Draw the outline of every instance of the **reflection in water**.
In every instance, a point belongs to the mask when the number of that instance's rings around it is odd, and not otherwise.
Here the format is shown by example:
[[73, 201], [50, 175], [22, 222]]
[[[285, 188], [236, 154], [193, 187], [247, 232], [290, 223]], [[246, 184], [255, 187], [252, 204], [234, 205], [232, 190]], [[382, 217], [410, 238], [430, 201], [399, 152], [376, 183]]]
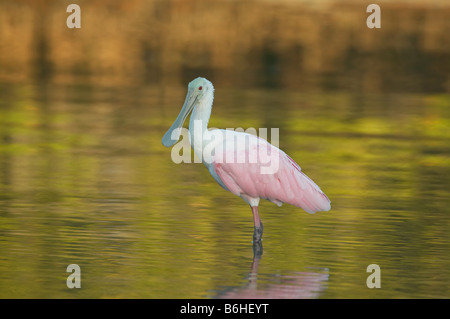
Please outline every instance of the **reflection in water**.
[[270, 275], [258, 273], [258, 268], [262, 254], [262, 242], [253, 245], [254, 255], [250, 272], [247, 277], [248, 282], [241, 287], [235, 288], [228, 288], [218, 292], [215, 298], [226, 299], [309, 299], [318, 298], [325, 289], [329, 276], [328, 269], [318, 269], [314, 271], [296, 272], [291, 272], [287, 274], [272, 274]]

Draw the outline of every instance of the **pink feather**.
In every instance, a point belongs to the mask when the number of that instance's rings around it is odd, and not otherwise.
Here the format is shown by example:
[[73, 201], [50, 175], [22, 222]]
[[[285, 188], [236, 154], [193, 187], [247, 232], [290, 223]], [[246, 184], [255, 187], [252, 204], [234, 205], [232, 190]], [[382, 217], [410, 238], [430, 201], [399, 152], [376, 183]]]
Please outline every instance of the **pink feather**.
[[[314, 213], [320, 211], [328, 211], [331, 207], [329, 199], [313, 181], [306, 175], [301, 170], [300, 166], [284, 152], [263, 139], [253, 136], [253, 142], [243, 150], [246, 156], [244, 163], [237, 163], [236, 159], [238, 154], [236, 148], [229, 149], [222, 152], [217, 151], [213, 158], [213, 167], [216, 173], [230, 192], [239, 196], [243, 195], [253, 198], [262, 198], [271, 201], [280, 206], [284, 202], [299, 207], [310, 213]], [[263, 174], [261, 168], [269, 166], [268, 157], [278, 161], [278, 169], [270, 174]], [[252, 163], [248, 159], [255, 155], [256, 162]]]

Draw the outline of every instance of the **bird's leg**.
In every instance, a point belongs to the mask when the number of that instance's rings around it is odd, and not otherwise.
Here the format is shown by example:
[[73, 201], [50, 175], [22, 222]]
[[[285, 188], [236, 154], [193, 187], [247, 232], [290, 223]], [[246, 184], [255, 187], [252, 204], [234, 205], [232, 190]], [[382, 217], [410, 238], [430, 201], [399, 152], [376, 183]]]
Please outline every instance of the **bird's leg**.
[[263, 249], [262, 242], [260, 241], [256, 242], [253, 242], [253, 251], [254, 261], [258, 261], [261, 257], [263, 253]]
[[252, 212], [253, 213], [254, 227], [253, 242], [256, 243], [260, 242], [262, 237], [263, 231], [263, 227], [258, 211], [258, 206], [251, 206]]

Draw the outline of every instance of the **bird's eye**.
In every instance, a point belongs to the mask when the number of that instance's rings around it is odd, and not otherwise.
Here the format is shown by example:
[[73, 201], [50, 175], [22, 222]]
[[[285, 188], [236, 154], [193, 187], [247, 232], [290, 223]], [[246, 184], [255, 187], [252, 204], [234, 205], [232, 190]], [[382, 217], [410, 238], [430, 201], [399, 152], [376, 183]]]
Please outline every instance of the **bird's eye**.
[[202, 90], [203, 89], [201, 85], [200, 87], [199, 85], [198, 90]]

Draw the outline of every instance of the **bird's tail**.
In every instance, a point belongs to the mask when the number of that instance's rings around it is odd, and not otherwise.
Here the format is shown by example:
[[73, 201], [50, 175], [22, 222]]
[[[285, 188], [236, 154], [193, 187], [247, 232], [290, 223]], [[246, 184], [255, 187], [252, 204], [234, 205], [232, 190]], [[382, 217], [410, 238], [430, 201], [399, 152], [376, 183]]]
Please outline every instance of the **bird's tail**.
[[295, 168], [294, 173], [294, 179], [297, 186], [297, 193], [295, 197], [292, 202], [288, 202], [291, 204], [300, 207], [310, 214], [320, 211], [329, 211], [331, 208], [331, 202], [327, 196], [314, 181], [301, 171], [301, 169], [298, 164], [287, 155], [286, 155], [291, 165]]

